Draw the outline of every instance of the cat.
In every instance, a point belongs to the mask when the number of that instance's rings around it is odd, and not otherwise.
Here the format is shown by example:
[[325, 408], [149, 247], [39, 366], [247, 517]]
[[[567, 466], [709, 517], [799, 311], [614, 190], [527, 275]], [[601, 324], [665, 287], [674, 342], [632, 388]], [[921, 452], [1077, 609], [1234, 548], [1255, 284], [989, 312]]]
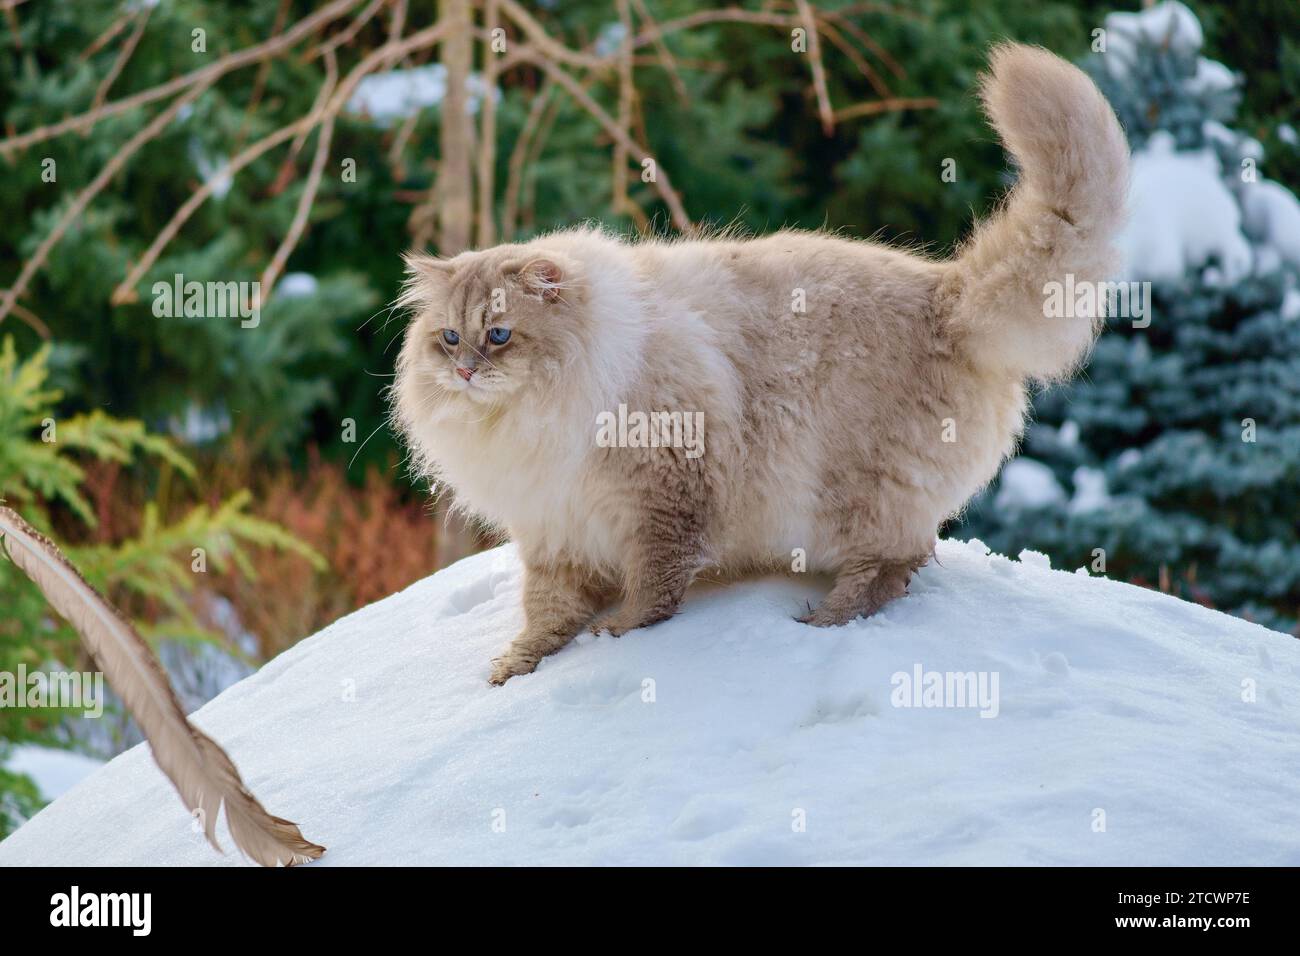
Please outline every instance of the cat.
[[[673, 616], [693, 578], [704, 569], [727, 577], [786, 569], [802, 554], [808, 570], [834, 573], [830, 593], [801, 620], [816, 626], [842, 625], [904, 595], [910, 576], [931, 557], [939, 526], [990, 481], [1023, 432], [1027, 383], [1065, 378], [1084, 359], [1099, 329], [1101, 316], [1045, 317], [1045, 284], [1073, 275], [1075, 283], [1106, 281], [1116, 262], [1112, 239], [1122, 224], [1129, 155], [1123, 132], [1106, 100], [1085, 73], [1043, 49], [1006, 43], [994, 48], [980, 90], [986, 110], [1021, 174], [1000, 210], [978, 227], [952, 260], [938, 261], [882, 245], [815, 232], [632, 241], [586, 226], [444, 259], [411, 252], [399, 305], [411, 312], [392, 388], [393, 417], [419, 471], [450, 487], [459, 506], [516, 541], [525, 569], [522, 631], [491, 665], [492, 685], [529, 672], [586, 627], [617, 635]], [[701, 426], [689, 443], [683, 434], [686, 423]]]

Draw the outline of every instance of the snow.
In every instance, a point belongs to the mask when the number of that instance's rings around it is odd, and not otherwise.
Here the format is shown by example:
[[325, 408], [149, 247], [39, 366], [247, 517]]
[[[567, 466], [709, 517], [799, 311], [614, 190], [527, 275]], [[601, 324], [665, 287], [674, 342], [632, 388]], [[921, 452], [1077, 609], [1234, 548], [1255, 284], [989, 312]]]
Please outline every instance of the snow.
[[[1133, 154], [1128, 223], [1121, 239], [1130, 278], [1154, 281], [1179, 281], [1191, 270], [1205, 269], [1202, 279], [1212, 284], [1232, 285], [1253, 273], [1263, 275], [1288, 265], [1300, 269], [1300, 202], [1284, 185], [1254, 176], [1254, 169], [1224, 170], [1213, 146], [1261, 164], [1265, 153], [1259, 140], [1242, 136], [1215, 120], [1207, 119], [1202, 126], [1209, 148], [1176, 151], [1174, 138], [1167, 130], [1153, 133], [1144, 147]], [[1195, 58], [1195, 72], [1186, 81], [1186, 91], [1199, 95], [1229, 92], [1240, 86], [1239, 77], [1225, 65], [1198, 55], [1204, 39], [1198, 20], [1185, 5], [1171, 0], [1140, 12], [1112, 14], [1106, 17], [1107, 41], [1105, 68], [1115, 79], [1123, 80], [1135, 64], [1141, 44], [1167, 45], [1176, 54]], [[1286, 134], [1281, 127], [1278, 134], [1286, 142]]]
[[[367, 116], [378, 125], [387, 126], [427, 108], [440, 104], [446, 95], [447, 73], [444, 64], [432, 64], [408, 69], [396, 69], [365, 76], [358, 84], [347, 104], [347, 111]], [[467, 79], [468, 109], [474, 114], [486, 87], [481, 74], [473, 73]], [[494, 95], [499, 97], [499, 91], [494, 91]]]
[[1197, 61], [1196, 73], [1189, 81], [1189, 90], [1202, 94], [1214, 92], [1225, 92], [1233, 90], [1238, 84], [1237, 78], [1231, 69], [1221, 63], [1201, 56]]
[[[1143, 42], [1159, 45], [1168, 44], [1169, 49], [1189, 56], [1198, 53], [1203, 43], [1203, 32], [1195, 15], [1184, 5], [1174, 0], [1165, 1], [1136, 13], [1111, 13], [1106, 16], [1104, 22], [1107, 34], [1105, 64], [1108, 71], [1118, 78], [1126, 75], [1138, 56], [1138, 47]], [[1208, 71], [1205, 76], [1206, 82], [1214, 82], [1215, 78]]]
[[1271, 180], [1261, 179], [1242, 186], [1242, 208], [1245, 230], [1257, 243], [1269, 247], [1282, 261], [1300, 269], [1300, 202], [1287, 188]]
[[[826, 591], [825, 580], [796, 576], [693, 589], [679, 617], [621, 638], [585, 637], [501, 689], [487, 686], [489, 660], [520, 626], [521, 567], [513, 546], [470, 557], [300, 643], [198, 711], [195, 721], [226, 747], [266, 806], [330, 848], [320, 865], [399, 864], [1300, 864], [1300, 640], [1164, 595], [1076, 572], [1051, 571], [1044, 556], [1025, 553], [1019, 562], [991, 554], [978, 542], [943, 541], [904, 597], [871, 619], [827, 631], [791, 619]], [[0, 865], [237, 864], [206, 846], [146, 750], [137, 747], [95, 772], [0, 844]], [[928, 706], [915, 677], [968, 673], [989, 706]], [[957, 703], [949, 681], [931, 702]]]
[[597, 38], [594, 44], [594, 51], [596, 55], [604, 57], [612, 56], [620, 50], [627, 37], [627, 31], [622, 21], [614, 21], [603, 26], [597, 33]]
[[1251, 247], [1242, 232], [1242, 216], [1237, 202], [1220, 177], [1220, 161], [1211, 149], [1176, 151], [1172, 136], [1163, 130], [1152, 134], [1144, 148], [1133, 153], [1128, 221], [1119, 239], [1130, 279], [1177, 282], [1189, 271], [1217, 261], [1222, 282], [1232, 284], [1248, 276], [1254, 267]]
[[[212, 185], [212, 197], [219, 201], [227, 196], [233, 185], [233, 178], [229, 169], [229, 160], [225, 157], [214, 158], [208, 154], [197, 137], [191, 137], [187, 147], [189, 156], [204, 183]], [[183, 112], [181, 118], [187, 118]]]
[[312, 296], [318, 291], [319, 283], [316, 277], [310, 273], [300, 272], [285, 273], [277, 284], [275, 290], [278, 295], [285, 298], [300, 298]]
[[1105, 473], [1098, 469], [1082, 466], [1075, 469], [1072, 479], [1075, 490], [1069, 504], [1069, 510], [1073, 513], [1082, 513], [1104, 509], [1111, 504]]
[[60, 796], [102, 765], [102, 761], [70, 751], [31, 745], [23, 745], [14, 749], [5, 765], [6, 770], [31, 777], [44, 799], [52, 800]]
[[184, 408], [181, 416], [173, 415], [168, 422], [169, 430], [173, 436], [190, 445], [203, 445], [213, 441], [229, 432], [231, 425], [229, 413], [223, 408], [211, 406], [205, 406], [190, 402]]
[[[1253, 273], [1264, 274], [1286, 265], [1300, 269], [1300, 201], [1283, 185], [1265, 178], [1239, 183], [1236, 196], [1222, 177], [1221, 163], [1212, 148], [1176, 151], [1171, 134], [1160, 130], [1152, 135], [1144, 148], [1133, 153], [1128, 222], [1119, 239], [1129, 278], [1156, 281], [1178, 281], [1190, 270], [1207, 268], [1206, 277], [1215, 276], [1218, 283], [1233, 284]], [[1205, 130], [1210, 141], [1236, 140], [1230, 130], [1208, 122]]]
[[1300, 318], [1300, 290], [1292, 288], [1287, 290], [1285, 294], [1279, 310], [1282, 318], [1287, 321], [1293, 321]]
[[1021, 456], [1008, 461], [1002, 471], [998, 491], [994, 500], [994, 508], [1000, 512], [1049, 506], [1064, 501], [1066, 497], [1065, 493], [1050, 467], [1034, 459]]

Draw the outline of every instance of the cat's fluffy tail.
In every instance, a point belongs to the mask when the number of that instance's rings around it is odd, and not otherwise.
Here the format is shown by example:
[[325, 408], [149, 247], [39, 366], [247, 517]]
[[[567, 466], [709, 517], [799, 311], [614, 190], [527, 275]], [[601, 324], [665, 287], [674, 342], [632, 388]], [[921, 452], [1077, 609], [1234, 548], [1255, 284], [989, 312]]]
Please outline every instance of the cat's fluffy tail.
[[980, 225], [947, 269], [937, 292], [938, 310], [967, 354], [981, 366], [1023, 377], [1049, 379], [1067, 375], [1086, 354], [1102, 322], [1099, 316], [1048, 316], [1046, 287], [1073, 274], [1074, 284], [1109, 280], [1116, 261], [1112, 240], [1123, 221], [1129, 158], [1127, 143], [1111, 107], [1086, 73], [1046, 50], [1016, 44], [1002, 44], [992, 50], [989, 74], [982, 78], [981, 94], [988, 115], [1020, 169], [1019, 181], [996, 214]]

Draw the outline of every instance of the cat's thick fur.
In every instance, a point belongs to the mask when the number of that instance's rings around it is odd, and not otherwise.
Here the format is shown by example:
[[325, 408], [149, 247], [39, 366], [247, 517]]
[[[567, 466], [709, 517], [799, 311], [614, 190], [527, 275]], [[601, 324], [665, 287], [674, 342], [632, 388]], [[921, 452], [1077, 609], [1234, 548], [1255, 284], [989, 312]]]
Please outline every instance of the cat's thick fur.
[[[517, 541], [526, 567], [523, 631], [493, 664], [492, 683], [529, 671], [587, 626], [618, 634], [672, 616], [694, 576], [705, 567], [729, 574], [789, 568], [802, 549], [809, 570], [834, 572], [835, 584], [807, 622], [832, 626], [875, 611], [904, 592], [911, 573], [929, 559], [938, 526], [992, 478], [1022, 432], [1026, 382], [1063, 377], [1075, 367], [1095, 339], [1097, 318], [1045, 318], [1044, 285], [1073, 272], [1076, 283], [1107, 279], [1126, 186], [1128, 148], [1111, 108], [1084, 73], [1042, 49], [1007, 44], [994, 49], [982, 92], [988, 113], [1020, 169], [1020, 181], [996, 216], [981, 224], [955, 259], [939, 262], [875, 244], [816, 233], [782, 232], [762, 238], [628, 242], [588, 227], [441, 260], [412, 254], [403, 302], [413, 310], [394, 385], [394, 413], [420, 468], [451, 486], [460, 505]], [[703, 414], [703, 455], [682, 447], [602, 447], [599, 421], [622, 405], [631, 411]], [[489, 327], [510, 328], [510, 341], [498, 347], [486, 339]], [[460, 335], [454, 348], [442, 336], [446, 328]]]

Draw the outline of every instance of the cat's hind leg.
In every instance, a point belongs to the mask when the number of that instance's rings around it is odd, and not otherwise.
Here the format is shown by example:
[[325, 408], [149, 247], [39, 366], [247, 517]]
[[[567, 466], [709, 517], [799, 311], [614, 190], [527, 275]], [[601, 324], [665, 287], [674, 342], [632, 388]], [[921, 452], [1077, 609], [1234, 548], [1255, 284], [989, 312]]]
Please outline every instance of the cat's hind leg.
[[831, 590], [814, 611], [798, 618], [799, 622], [821, 627], [843, 625], [859, 617], [869, 617], [895, 599], [904, 595], [912, 574], [927, 562], [929, 553], [905, 559], [871, 557], [850, 561], [840, 568]]
[[596, 619], [589, 627], [595, 633], [607, 632], [614, 636], [619, 636], [633, 629], [650, 626], [676, 614], [687, 589], [704, 562], [700, 537], [693, 532], [686, 535], [653, 538], [644, 541], [629, 564], [623, 602], [617, 609]]
[[632, 473], [632, 486], [643, 502], [633, 535], [627, 542], [623, 569], [622, 604], [618, 609], [598, 619], [590, 627], [596, 633], [607, 632], [615, 636], [665, 620], [677, 613], [686, 591], [698, 571], [707, 564], [706, 525], [710, 507], [710, 496], [702, 464], [685, 457], [678, 448], [662, 448], [652, 451]]

